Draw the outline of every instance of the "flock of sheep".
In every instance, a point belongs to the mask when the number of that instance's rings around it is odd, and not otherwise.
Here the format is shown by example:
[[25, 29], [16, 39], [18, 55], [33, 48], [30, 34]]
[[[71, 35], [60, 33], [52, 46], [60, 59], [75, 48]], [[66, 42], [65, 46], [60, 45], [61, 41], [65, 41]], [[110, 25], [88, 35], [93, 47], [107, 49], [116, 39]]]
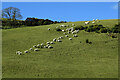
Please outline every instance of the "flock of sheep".
[[[63, 36], [57, 37], [59, 38], [54, 38], [52, 41], [48, 42], [44, 43], [46, 44], [43, 43], [35, 45], [33, 45], [33, 48], [29, 48], [29, 50], [25, 50], [24, 53], [31, 53], [29, 52], [32, 51], [39, 51], [39, 48], [46, 48], [50, 49], [54, 47], [51, 46], [51, 44], [55, 44], [55, 42], [62, 42], [62, 39], [65, 37], [70, 37], [69, 36], [68, 34], [71, 34], [69, 33], [73, 34], [73, 37], [78, 37], [77, 32], [78, 34], [79, 30], [74, 30], [74, 28], [73, 28], [75, 25], [76, 24], [72, 24], [72, 27], [70, 27], [68, 26], [70, 25], [61, 25], [55, 28], [64, 27], [62, 28], [68, 27], [69, 27], [69, 28], [67, 28], [65, 31], [64, 29], [62, 30], [64, 33], [63, 32], [64, 36], [63, 38]], [[23, 52], [19, 51], [17, 51], [16, 54], [21, 55], [23, 54]], [[91, 21], [87, 21], [86, 23], [85, 21], [85, 25], [89, 24], [90, 22]], [[96, 23], [95, 22], [94, 18], [92, 23]], [[48, 28], [48, 32], [49, 31], [52, 29]], [[69, 38], [69, 40], [72, 40], [72, 38]], [[98, 19], [95, 20], [98, 21]]]

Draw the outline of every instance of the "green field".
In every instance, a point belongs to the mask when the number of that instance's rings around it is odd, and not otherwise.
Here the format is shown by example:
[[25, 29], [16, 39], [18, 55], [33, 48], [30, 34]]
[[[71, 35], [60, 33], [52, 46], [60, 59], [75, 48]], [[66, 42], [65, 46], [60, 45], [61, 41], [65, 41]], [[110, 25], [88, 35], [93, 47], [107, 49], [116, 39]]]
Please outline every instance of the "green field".
[[[30, 27], [26, 27], [10, 29], [2, 30], [2, 59], [3, 65], [2, 63], [3, 78], [117, 78], [118, 76], [118, 38], [112, 38], [108, 36], [107, 37], [107, 33], [100, 33], [80, 31], [78, 34], [78, 37], [73, 37], [73, 35], [74, 34], [67, 34], [70, 36], [60, 40], [62, 40], [62, 42], [55, 42], [55, 44], [50, 44], [54, 47], [51, 49], [43, 48], [41, 49], [40, 47], [40, 51], [32, 51], [23, 55], [17, 55], [15, 51], [19, 50], [23, 52], [27, 50], [33, 46], [38, 44], [45, 43], [48, 41], [52, 41], [52, 39], [57, 38], [64, 35], [62, 31], [56, 31], [55, 28], [59, 25], [64, 24], [68, 24], [70, 25], [74, 23], [76, 25], [84, 25], [84, 21], [81, 21], [77, 22], [72, 22], [56, 24], [47, 25]], [[97, 24], [101, 24], [107, 27], [113, 27], [113, 25], [118, 23], [118, 21], [116, 20], [102, 20]], [[86, 39], [90, 39], [88, 40], [92, 42], [92, 44], [88, 44], [86, 43]], [[72, 37], [73, 39], [74, 40], [69, 40], [69, 37]], [[52, 30], [48, 31], [48, 29], [49, 28]]]

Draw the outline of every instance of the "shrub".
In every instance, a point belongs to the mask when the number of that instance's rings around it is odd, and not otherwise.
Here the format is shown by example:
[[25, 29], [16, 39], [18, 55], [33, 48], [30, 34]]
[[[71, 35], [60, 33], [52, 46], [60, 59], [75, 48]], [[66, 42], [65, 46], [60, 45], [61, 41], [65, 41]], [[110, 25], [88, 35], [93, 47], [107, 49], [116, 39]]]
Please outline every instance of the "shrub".
[[59, 28], [56, 28], [56, 31], [63, 31]]
[[84, 27], [80, 25], [75, 27], [74, 26], [74, 30], [83, 30], [84, 28]]
[[107, 29], [105, 28], [101, 28], [100, 31], [102, 33], [107, 33]]
[[89, 41], [90, 40], [86, 39], [86, 43], [89, 43]]

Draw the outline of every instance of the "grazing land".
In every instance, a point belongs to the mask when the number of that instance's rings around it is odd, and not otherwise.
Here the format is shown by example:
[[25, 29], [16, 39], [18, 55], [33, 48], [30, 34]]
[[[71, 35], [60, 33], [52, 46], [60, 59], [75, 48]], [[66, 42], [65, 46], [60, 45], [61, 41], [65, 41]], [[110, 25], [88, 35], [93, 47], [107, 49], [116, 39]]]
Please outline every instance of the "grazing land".
[[[56, 31], [56, 27], [62, 25], [70, 25], [69, 27], [73, 26], [70, 24], [81, 25], [85, 26], [84, 23], [86, 21], [77, 21], [79, 22], [74, 22], [62, 23], [47, 25], [38, 26], [30, 27], [26, 27], [2, 30], [2, 59], [3, 65], [2, 63], [3, 71], [3, 78], [117, 78], [118, 76], [118, 38], [113, 38], [107, 35], [109, 33], [105, 33], [87, 32], [81, 29], [78, 34], [77, 32], [78, 37], [73, 37], [73, 34], [67, 34], [70, 36], [66, 38], [63, 31]], [[52, 48], [53, 49], [43, 48], [39, 48], [39, 51], [30, 51], [29, 53], [24, 53], [24, 51], [27, 50], [35, 45], [43, 43], [45, 44], [46, 42], [51, 41], [55, 38], [61, 37], [59, 36], [63, 36], [62, 42], [55, 42], [55, 44], [51, 44]], [[119, 20], [100, 20], [99, 24], [101, 24], [106, 27], [112, 27], [119, 22], [117, 21]], [[21, 50], [24, 54], [25, 55], [18, 55], [17, 56], [16, 51]], [[86, 43], [86, 39], [93, 43], [90, 44]], [[70, 41], [69, 38], [73, 38]], [[50, 28], [49, 32], [48, 28]], [[89, 25], [92, 24], [91, 22]]]

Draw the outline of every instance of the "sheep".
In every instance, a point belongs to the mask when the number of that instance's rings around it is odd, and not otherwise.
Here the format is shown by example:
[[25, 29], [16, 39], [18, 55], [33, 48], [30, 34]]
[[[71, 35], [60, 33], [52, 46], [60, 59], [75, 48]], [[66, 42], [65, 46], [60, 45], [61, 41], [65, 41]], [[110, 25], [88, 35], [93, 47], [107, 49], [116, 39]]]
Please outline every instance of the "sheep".
[[78, 37], [78, 35], [76, 34], [74, 35], [72, 36], [74, 37]]
[[38, 44], [37, 47], [40, 47], [40, 44]]
[[69, 38], [69, 40], [72, 40], [72, 38]]
[[57, 42], [63, 42], [61, 40], [57, 40]]
[[31, 47], [29, 50], [33, 50]]
[[22, 55], [22, 52], [19, 52], [18, 55]]
[[35, 51], [39, 51], [39, 49], [37, 48], [35, 49], [33, 50]]
[[50, 30], [50, 28], [47, 29]]
[[89, 24], [91, 22], [88, 21], [84, 23], [86, 24], [85, 25]]
[[48, 46], [49, 49], [54, 48], [52, 46]]
[[70, 37], [67, 35], [65, 35], [65, 37]]
[[51, 45], [47, 44], [46, 47], [47, 47]]
[[60, 27], [67, 27], [64, 25], [60, 25]]
[[65, 30], [61, 30], [64, 32], [65, 32]]
[[16, 54], [21, 55], [23, 53], [21, 51], [17, 51]]
[[62, 33], [65, 34], [66, 36], [66, 33]]
[[69, 34], [70, 34], [69, 30], [68, 33]]
[[55, 42], [56, 40], [56, 38], [52, 40]]
[[50, 42], [45, 43], [48, 44], [50, 44]]
[[38, 46], [35, 45], [32, 47], [36, 48]]
[[29, 53], [29, 51], [27, 50], [25, 51], [23, 52], [25, 53]]
[[62, 36], [60, 37], [59, 38], [59, 39], [63, 39], [63, 36]]
[[69, 25], [65, 25], [68, 27], [69, 27]]
[[44, 48], [49, 48], [46, 46], [44, 46]]
[[16, 55], [17, 54], [21, 51], [16, 51]]
[[72, 24], [72, 26], [75, 26], [75, 24]]
[[54, 44], [55, 43], [51, 41], [50, 44]]
[[94, 24], [95, 24], [95, 21], [91, 22]]
[[41, 47], [42, 46], [45, 44], [41, 43]]

